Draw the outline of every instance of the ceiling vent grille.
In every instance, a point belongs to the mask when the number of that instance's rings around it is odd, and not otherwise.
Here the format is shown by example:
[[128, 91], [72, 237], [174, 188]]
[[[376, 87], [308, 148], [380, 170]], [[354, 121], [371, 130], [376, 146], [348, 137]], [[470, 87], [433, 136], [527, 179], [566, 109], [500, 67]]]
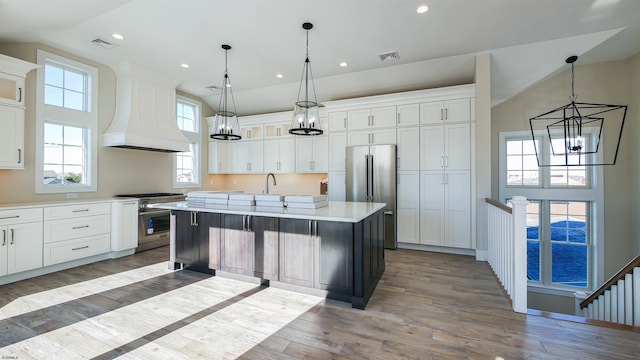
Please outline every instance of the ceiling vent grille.
[[113, 44], [105, 40], [98, 38], [95, 39], [90, 42], [93, 43], [93, 44], [107, 49], [113, 47]]
[[382, 53], [378, 55], [380, 58], [382, 62], [393, 61], [398, 60], [399, 58], [399, 53], [398, 55], [397, 51], [390, 51], [388, 52]]

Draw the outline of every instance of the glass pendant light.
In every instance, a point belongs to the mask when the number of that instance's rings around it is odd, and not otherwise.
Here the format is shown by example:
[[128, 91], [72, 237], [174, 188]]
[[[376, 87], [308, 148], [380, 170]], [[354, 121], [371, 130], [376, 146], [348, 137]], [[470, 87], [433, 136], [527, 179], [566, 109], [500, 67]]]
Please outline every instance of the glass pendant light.
[[224, 78], [222, 86], [222, 92], [217, 112], [216, 111], [210, 137], [219, 140], [237, 140], [241, 139], [239, 122], [238, 121], [232, 90], [227, 68], [227, 52], [231, 49], [231, 45], [223, 44], [221, 48], [225, 50], [225, 65]]
[[289, 134], [300, 135], [320, 135], [324, 132], [320, 127], [320, 122], [317, 99], [309, 58], [308, 44], [309, 34], [309, 30], [313, 28], [313, 24], [309, 23], [303, 23], [302, 27], [306, 32], [306, 58], [303, 69], [297, 100], [294, 109], [291, 126], [289, 130]]

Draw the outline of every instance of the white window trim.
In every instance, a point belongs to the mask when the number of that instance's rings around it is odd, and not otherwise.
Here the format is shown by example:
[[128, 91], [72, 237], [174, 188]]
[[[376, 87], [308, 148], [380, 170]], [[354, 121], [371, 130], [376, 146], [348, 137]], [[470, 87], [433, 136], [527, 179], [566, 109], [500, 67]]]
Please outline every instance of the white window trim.
[[[99, 73], [97, 68], [39, 49], [37, 49], [37, 63], [41, 66], [36, 72], [36, 115], [35, 158], [36, 162], [35, 171], [35, 193], [52, 193], [97, 192], [98, 180], [97, 174], [98, 162], [97, 156], [98, 146], [98, 79]], [[46, 114], [52, 114], [59, 119], [54, 122], [65, 125], [87, 127], [87, 153], [86, 184], [45, 185], [42, 180], [44, 173], [43, 165], [44, 159], [44, 127]], [[63, 111], [54, 106], [44, 105], [44, 70], [47, 58], [71, 67], [75, 67], [86, 73], [90, 74], [90, 83], [88, 89], [88, 94], [90, 101], [87, 105], [90, 111], [84, 112], [72, 110], [64, 111], [64, 116], [60, 117], [54, 115]]]
[[[506, 138], [512, 138], [531, 139], [531, 131], [499, 132], [499, 201], [505, 203], [507, 198], [511, 198], [516, 195], [524, 196], [530, 199], [587, 201], [594, 203], [591, 209], [593, 215], [592, 230], [592, 245], [596, 255], [592, 258], [591, 283], [588, 288], [596, 289], [596, 285], [604, 282], [604, 212], [604, 175], [603, 166], [588, 166], [587, 169], [592, 168], [593, 173], [590, 175], [591, 187], [582, 189], [571, 187], [572, 196], [568, 200], [566, 194], [567, 187], [555, 187], [550, 188], [534, 187], [506, 187]], [[574, 292], [578, 289], [558, 288], [535, 283], [537, 284], [531, 286], [558, 289], [556, 290]], [[540, 178], [542, 182], [546, 181], [541, 174]], [[549, 141], [545, 137], [543, 141]]]
[[192, 188], [197, 188], [201, 187], [202, 163], [202, 103], [196, 100], [184, 96], [176, 95], [176, 107], [179, 100], [180, 101], [192, 104], [196, 106], [196, 118], [195, 120], [196, 132], [182, 131], [182, 134], [186, 137], [190, 144], [195, 143], [194, 156], [195, 169], [194, 170], [194, 182], [190, 183], [181, 183], [177, 182], [176, 174], [177, 174], [177, 152], [173, 157], [173, 186], [175, 189]]

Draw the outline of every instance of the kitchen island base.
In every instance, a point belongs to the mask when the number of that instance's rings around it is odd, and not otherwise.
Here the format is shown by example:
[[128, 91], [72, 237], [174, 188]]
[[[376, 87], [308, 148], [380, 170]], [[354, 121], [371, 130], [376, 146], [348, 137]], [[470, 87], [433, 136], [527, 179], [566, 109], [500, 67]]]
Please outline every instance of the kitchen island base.
[[322, 217], [310, 216], [306, 219], [285, 214], [278, 216], [264, 216], [251, 211], [239, 214], [237, 210], [230, 213], [220, 209], [172, 209], [172, 239], [176, 251], [172, 257], [186, 269], [279, 288], [352, 303], [353, 308], [364, 309], [385, 270], [384, 255], [384, 221], [383, 204], [372, 207], [369, 202], [368, 212], [350, 221], [336, 221], [335, 216], [325, 221]]

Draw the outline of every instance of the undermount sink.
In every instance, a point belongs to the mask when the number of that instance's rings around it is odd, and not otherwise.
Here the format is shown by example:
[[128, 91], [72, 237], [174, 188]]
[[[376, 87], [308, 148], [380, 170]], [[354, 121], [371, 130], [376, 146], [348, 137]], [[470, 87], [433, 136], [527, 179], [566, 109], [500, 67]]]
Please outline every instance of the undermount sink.
[[284, 195], [278, 194], [256, 194], [255, 196], [255, 200], [258, 201], [265, 201], [282, 202], [284, 198]]

